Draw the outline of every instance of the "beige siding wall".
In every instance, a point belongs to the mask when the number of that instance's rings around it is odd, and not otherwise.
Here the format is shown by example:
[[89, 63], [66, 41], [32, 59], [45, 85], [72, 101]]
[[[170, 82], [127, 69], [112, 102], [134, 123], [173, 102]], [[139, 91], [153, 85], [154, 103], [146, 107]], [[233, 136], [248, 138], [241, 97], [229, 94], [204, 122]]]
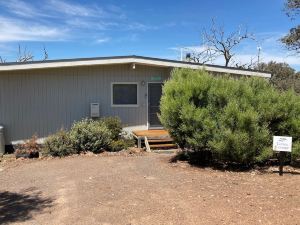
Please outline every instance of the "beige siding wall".
[[[7, 145], [12, 141], [30, 138], [33, 134], [37, 134], [40, 138], [46, 136], [56, 131], [62, 127], [69, 128], [72, 122], [90, 116], [90, 103], [95, 102], [100, 103], [100, 110], [101, 116], [107, 116], [111, 115], [120, 117], [123, 123], [129, 126], [147, 125], [147, 85], [141, 86], [142, 81], [151, 82], [151, 76], [161, 76], [163, 80], [167, 79], [170, 73], [170, 69], [155, 67], [137, 65], [135, 70], [131, 69], [130, 65], [116, 65], [114, 66], [102, 66], [39, 70], [10, 72], [0, 72], [0, 124], [5, 126], [5, 137]], [[111, 107], [111, 82], [138, 82], [139, 94], [139, 107]]]

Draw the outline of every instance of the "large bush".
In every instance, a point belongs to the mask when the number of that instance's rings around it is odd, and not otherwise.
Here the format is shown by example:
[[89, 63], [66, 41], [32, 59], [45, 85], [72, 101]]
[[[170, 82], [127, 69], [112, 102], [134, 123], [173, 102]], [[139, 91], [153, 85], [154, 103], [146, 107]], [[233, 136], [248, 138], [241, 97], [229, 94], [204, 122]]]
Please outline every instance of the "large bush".
[[297, 157], [298, 148], [300, 141], [300, 97], [294, 94], [292, 91], [281, 93], [274, 89], [268, 81], [262, 78], [252, 78], [248, 77], [238, 78], [214, 76], [199, 70], [177, 69], [173, 71], [171, 79], [166, 82], [163, 89], [163, 95], [161, 101], [161, 113], [160, 118], [162, 123], [169, 131], [171, 135], [181, 147], [191, 149], [194, 151], [210, 151], [215, 159], [223, 161], [235, 162], [247, 164], [263, 161], [272, 155], [272, 135], [288, 135], [293, 137], [295, 149], [293, 158]]
[[82, 120], [74, 123], [71, 128], [69, 132], [69, 136], [71, 140], [73, 147], [79, 152], [92, 151], [90, 152], [98, 153], [108, 147], [112, 140], [112, 134], [111, 132], [105, 124], [101, 121], [94, 120], [90, 119], [84, 119]]

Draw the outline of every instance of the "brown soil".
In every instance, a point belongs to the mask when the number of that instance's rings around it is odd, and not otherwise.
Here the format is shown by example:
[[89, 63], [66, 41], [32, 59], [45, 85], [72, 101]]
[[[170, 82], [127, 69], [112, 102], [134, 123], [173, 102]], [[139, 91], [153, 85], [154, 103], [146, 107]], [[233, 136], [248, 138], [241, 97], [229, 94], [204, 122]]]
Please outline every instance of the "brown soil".
[[270, 171], [263, 173], [255, 171], [245, 172], [223, 172], [208, 168], [204, 169], [192, 167], [185, 163], [168, 163], [172, 155], [154, 154], [155, 153], [136, 156], [122, 155], [90, 155], [69, 157], [64, 159], [20, 160], [9, 163], [0, 163], [0, 224], [98, 224], [261, 224], [300, 224], [300, 177], [297, 172], [284, 174], [283, 178]]

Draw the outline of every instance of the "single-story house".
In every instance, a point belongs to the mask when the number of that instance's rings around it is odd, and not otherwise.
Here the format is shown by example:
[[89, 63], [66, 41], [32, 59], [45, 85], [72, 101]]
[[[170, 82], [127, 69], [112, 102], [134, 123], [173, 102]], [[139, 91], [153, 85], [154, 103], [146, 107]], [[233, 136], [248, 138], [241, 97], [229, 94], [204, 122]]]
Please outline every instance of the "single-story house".
[[159, 102], [162, 92], [162, 83], [169, 78], [172, 68], [181, 68], [204, 69], [211, 72], [246, 76], [258, 76], [270, 79], [270, 73], [211, 65], [204, 65], [196, 63], [137, 56], [132, 56], [69, 59], [26, 62], [22, 63], [6, 63], [0, 64], [0, 125], [4, 126], [5, 143], [10, 144], [16, 141], [29, 138], [34, 134], [43, 137], [55, 132], [61, 128], [69, 128], [72, 123], [85, 117], [95, 117], [118, 116], [127, 127], [145, 129], [162, 127], [157, 116], [159, 109]]

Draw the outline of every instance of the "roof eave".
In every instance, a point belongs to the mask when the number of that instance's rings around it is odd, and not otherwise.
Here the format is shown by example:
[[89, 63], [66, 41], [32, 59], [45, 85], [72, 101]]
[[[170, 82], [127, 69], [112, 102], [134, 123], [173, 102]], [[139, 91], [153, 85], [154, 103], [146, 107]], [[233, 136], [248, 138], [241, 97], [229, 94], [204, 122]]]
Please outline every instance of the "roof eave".
[[112, 57], [96, 58], [77, 60], [56, 60], [52, 61], [36, 62], [16, 64], [17, 63], [11, 64], [0, 65], [0, 71], [12, 71], [27, 70], [42, 69], [59, 68], [74, 67], [87, 66], [106, 65], [125, 64], [134, 63], [139, 64], [156, 66], [163, 67], [185, 68], [198, 69], [204, 69], [208, 71], [215, 72], [233, 74], [243, 75], [248, 76], [257, 76], [261, 77], [270, 78], [272, 74], [263, 72], [233, 68], [229, 68], [225, 67], [209, 65], [203, 65], [195, 63], [182, 62], [173, 60], [166, 60], [154, 58], [141, 57], [133, 56], [127, 57]]

